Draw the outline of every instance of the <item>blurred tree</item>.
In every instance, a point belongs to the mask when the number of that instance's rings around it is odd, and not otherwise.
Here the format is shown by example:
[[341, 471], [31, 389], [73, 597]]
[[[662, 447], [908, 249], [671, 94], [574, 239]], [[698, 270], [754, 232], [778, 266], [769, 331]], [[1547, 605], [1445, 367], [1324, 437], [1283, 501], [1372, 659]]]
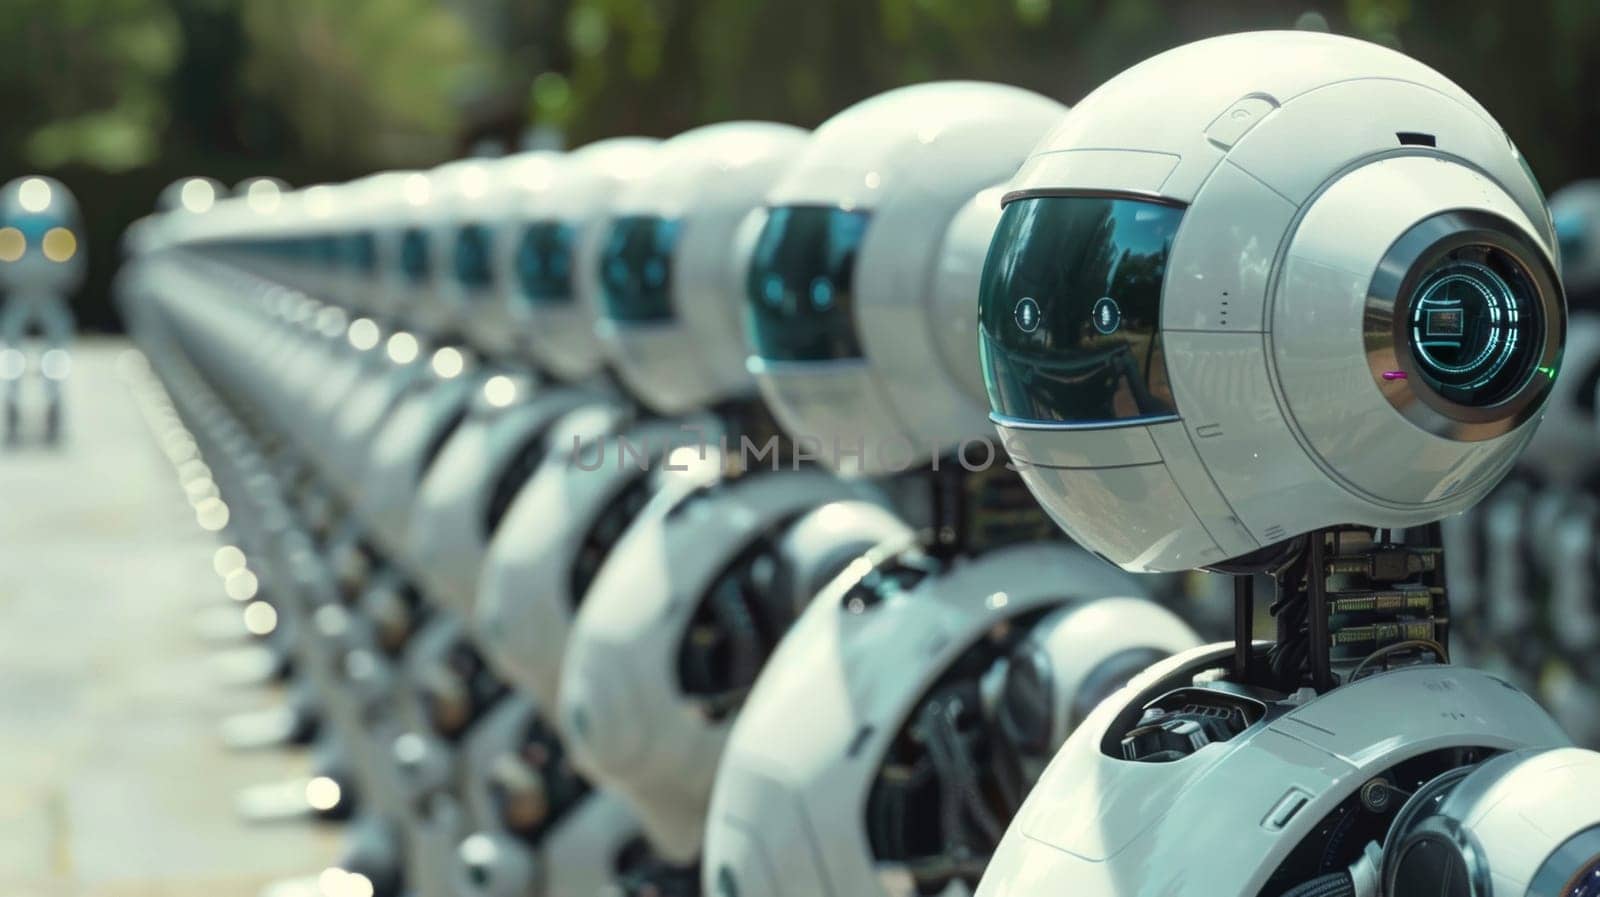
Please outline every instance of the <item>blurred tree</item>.
[[437, 160], [452, 150], [463, 100], [493, 73], [493, 61], [477, 55], [462, 22], [434, 0], [256, 0], [242, 6], [242, 25], [245, 38], [244, 85], [269, 105], [282, 109], [297, 151], [329, 165], [348, 165], [351, 160], [390, 166], [423, 164]]
[[11, 0], [7, 5], [7, 27], [0, 31], [0, 103], [7, 113], [7, 126], [0, 134], [0, 157], [47, 169], [75, 162], [117, 172], [145, 164], [155, 157], [168, 114], [162, 84], [179, 51], [175, 17], [161, 0]]
[[1508, 129], [1549, 187], [1600, 171], [1594, 138], [1600, 123], [1600, 7], [1594, 0], [1236, 0], [1226, 3], [1177, 3], [1163, 0], [859, 0], [570, 0], [549, 5], [566, 8], [565, 28], [546, 39], [565, 39], [571, 65], [554, 65], [529, 105], [534, 120], [568, 127], [575, 142], [626, 132], [666, 136], [698, 123], [736, 117], [775, 118], [811, 126], [858, 99], [903, 84], [938, 78], [974, 78], [1014, 83], [1071, 103], [1136, 60], [1191, 40], [1241, 30], [1311, 25], [1401, 48], [1444, 72], [1480, 98]]
[[1600, 172], [1600, 18], [1596, 0], [1233, 0], [1193, 4], [1162, 0], [85, 0], [7, 0], [8, 26], [0, 35], [1, 174], [34, 170], [59, 176], [82, 196], [88, 214], [91, 278], [81, 316], [92, 327], [112, 323], [103, 295], [121, 228], [147, 210], [160, 187], [182, 175], [205, 173], [231, 183], [251, 174], [273, 174], [299, 184], [347, 178], [376, 168], [422, 166], [478, 149], [514, 146], [525, 134], [575, 144], [618, 134], [669, 136], [696, 125], [734, 118], [764, 118], [814, 126], [848, 104], [896, 86], [929, 79], [972, 78], [1014, 83], [1070, 103], [1138, 59], [1200, 37], [1246, 29], [1314, 26], [1401, 47], [1462, 84], [1501, 120], [1549, 189]]

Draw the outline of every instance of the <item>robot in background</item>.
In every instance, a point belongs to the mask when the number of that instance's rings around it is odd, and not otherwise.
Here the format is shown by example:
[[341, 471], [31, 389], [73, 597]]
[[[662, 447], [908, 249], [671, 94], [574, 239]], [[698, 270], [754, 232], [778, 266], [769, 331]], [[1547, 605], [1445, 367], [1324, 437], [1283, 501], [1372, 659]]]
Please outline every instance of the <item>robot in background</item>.
[[[62, 184], [50, 178], [30, 176], [8, 182], [0, 192], [0, 288], [6, 292], [4, 305], [0, 307], [0, 386], [4, 391], [4, 430], [8, 443], [20, 439], [24, 385], [32, 368], [41, 377], [45, 402], [44, 438], [55, 443], [61, 431], [62, 385], [70, 370], [69, 348], [75, 323], [66, 298], [81, 285], [86, 267], [78, 202]], [[44, 343], [35, 368], [31, 365], [25, 344], [35, 329]]]
[[1550, 202], [1569, 314], [1562, 370], [1543, 411], [1539, 428], [1512, 472], [1479, 507], [1444, 521], [1450, 551], [1452, 604], [1460, 647], [1456, 657], [1499, 673], [1534, 693], [1581, 745], [1600, 747], [1600, 660], [1600, 600], [1594, 577], [1600, 554], [1600, 453], [1595, 447], [1597, 385], [1600, 381], [1600, 182], [1584, 180], [1554, 192]]

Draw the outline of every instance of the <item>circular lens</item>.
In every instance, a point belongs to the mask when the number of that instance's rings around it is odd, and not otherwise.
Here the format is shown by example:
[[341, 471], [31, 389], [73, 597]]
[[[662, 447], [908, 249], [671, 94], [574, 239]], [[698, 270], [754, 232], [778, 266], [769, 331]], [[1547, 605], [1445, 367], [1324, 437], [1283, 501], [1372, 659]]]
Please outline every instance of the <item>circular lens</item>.
[[1458, 247], [1436, 261], [1417, 283], [1408, 315], [1407, 331], [1411, 350], [1422, 379], [1446, 400], [1465, 406], [1488, 407], [1512, 397], [1527, 383], [1543, 350], [1542, 340], [1545, 324], [1539, 298], [1527, 271], [1505, 251], [1489, 246]]
[[1600, 897], [1600, 857], [1596, 857], [1585, 870], [1579, 873], [1571, 882], [1561, 897]]

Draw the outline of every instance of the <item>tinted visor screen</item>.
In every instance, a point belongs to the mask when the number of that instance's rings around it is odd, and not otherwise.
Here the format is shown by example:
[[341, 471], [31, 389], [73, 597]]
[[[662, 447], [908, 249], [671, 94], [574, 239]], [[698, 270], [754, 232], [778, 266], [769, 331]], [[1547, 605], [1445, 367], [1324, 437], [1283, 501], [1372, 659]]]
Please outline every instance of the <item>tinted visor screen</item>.
[[571, 273], [576, 234], [573, 226], [556, 222], [534, 222], [525, 228], [518, 242], [516, 257], [516, 272], [522, 295], [533, 304], [569, 304], [573, 298]]
[[615, 321], [639, 323], [670, 320], [673, 316], [670, 294], [671, 261], [679, 230], [679, 222], [655, 216], [623, 216], [614, 220], [600, 261], [600, 271], [605, 315]]
[[419, 228], [408, 228], [402, 233], [400, 251], [400, 265], [407, 282], [413, 285], [422, 285], [428, 278], [431, 271], [430, 251], [426, 232]]
[[345, 235], [343, 243], [344, 264], [351, 270], [361, 275], [371, 275], [376, 269], [376, 237], [370, 232], [363, 232]]
[[992, 242], [980, 289], [980, 351], [992, 408], [1003, 416], [1036, 422], [1086, 424], [1111, 423], [1171, 415], [1175, 412], [1160, 342], [1160, 298], [1171, 246], [1183, 209], [1143, 200], [1094, 197], [1041, 197], [1016, 200], [1006, 207]]
[[860, 358], [862, 353], [854, 322], [852, 281], [855, 259], [870, 220], [868, 213], [828, 207], [787, 207], [772, 209], [760, 235], [747, 279], [748, 323], [752, 344], [760, 358], [775, 361], [816, 361]]
[[492, 284], [491, 253], [491, 237], [487, 228], [479, 224], [467, 224], [457, 231], [454, 255], [454, 268], [458, 282], [469, 289], [488, 289]]

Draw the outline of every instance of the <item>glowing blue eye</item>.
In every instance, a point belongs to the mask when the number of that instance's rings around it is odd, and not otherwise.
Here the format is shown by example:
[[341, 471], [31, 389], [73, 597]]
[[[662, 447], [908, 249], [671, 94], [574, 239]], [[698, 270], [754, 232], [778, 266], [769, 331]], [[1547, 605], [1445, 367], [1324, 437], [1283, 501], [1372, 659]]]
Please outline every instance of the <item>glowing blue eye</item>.
[[607, 263], [606, 270], [607, 278], [613, 283], [619, 284], [624, 283], [628, 280], [628, 270], [626, 264], [619, 259], [612, 259]]
[[831, 281], [825, 277], [819, 277], [813, 280], [810, 290], [811, 300], [814, 306], [820, 310], [826, 310], [832, 306], [834, 297], [834, 287]]
[[1543, 347], [1539, 338], [1544, 323], [1537, 300], [1515, 264], [1494, 251], [1483, 250], [1474, 257], [1462, 250], [1459, 257], [1447, 257], [1425, 273], [1415, 291], [1409, 315], [1409, 349], [1425, 382], [1457, 403], [1479, 407], [1494, 405], [1519, 390], [1534, 373], [1533, 366]]
[[783, 280], [775, 274], [767, 278], [763, 285], [763, 295], [770, 304], [777, 305], [782, 301], [784, 292]]
[[653, 259], [646, 264], [644, 275], [646, 282], [650, 287], [659, 287], [665, 282], [665, 265], [658, 259]]

